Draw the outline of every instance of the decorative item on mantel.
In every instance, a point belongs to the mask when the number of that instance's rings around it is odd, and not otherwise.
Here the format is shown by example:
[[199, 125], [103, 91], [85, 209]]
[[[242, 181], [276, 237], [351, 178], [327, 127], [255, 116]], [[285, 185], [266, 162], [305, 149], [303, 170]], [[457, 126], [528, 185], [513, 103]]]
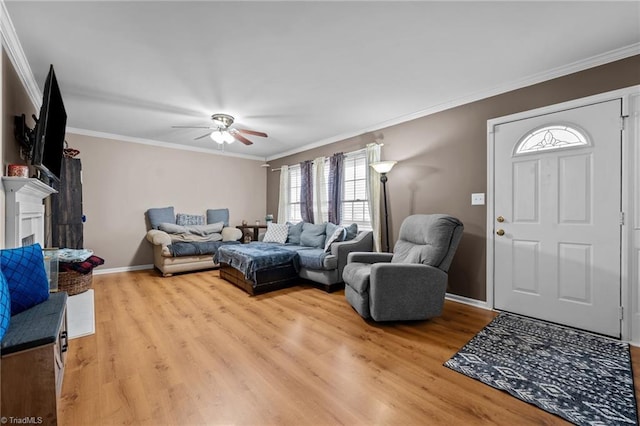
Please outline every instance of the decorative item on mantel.
[[11, 164], [10, 163], [7, 167], [7, 176], [14, 177], [19, 177], [28, 178], [29, 176], [29, 169], [27, 165]]
[[267, 224], [273, 221], [274, 217], [273, 214], [267, 214], [265, 217], [265, 221]]
[[65, 141], [65, 147], [63, 150], [63, 156], [66, 158], [73, 158], [80, 154], [80, 151], [76, 149], [72, 148], [69, 148], [68, 145], [67, 141]]

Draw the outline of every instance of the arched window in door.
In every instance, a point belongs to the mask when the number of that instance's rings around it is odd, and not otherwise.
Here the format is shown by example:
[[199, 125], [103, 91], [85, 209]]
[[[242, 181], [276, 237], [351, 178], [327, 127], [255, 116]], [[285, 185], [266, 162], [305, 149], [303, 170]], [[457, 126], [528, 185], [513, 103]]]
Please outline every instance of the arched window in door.
[[539, 128], [528, 133], [524, 136], [516, 146], [515, 155], [530, 153], [535, 152], [576, 147], [590, 146], [590, 143], [584, 131], [570, 125], [558, 124], [560, 125], [549, 125]]

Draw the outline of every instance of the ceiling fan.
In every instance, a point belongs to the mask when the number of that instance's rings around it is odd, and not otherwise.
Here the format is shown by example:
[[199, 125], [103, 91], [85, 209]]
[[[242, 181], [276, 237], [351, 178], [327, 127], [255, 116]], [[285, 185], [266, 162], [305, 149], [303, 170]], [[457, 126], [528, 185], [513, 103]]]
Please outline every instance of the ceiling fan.
[[213, 130], [201, 136], [194, 138], [194, 140], [198, 140], [210, 135], [212, 140], [221, 145], [225, 143], [230, 144], [237, 140], [246, 145], [254, 144], [249, 139], [245, 138], [242, 134], [264, 137], [267, 137], [267, 133], [250, 130], [231, 127], [234, 122], [234, 117], [227, 114], [219, 114], [221, 113], [210, 116], [213, 122], [213, 126], [172, 126], [172, 128], [181, 128], [208, 129]]

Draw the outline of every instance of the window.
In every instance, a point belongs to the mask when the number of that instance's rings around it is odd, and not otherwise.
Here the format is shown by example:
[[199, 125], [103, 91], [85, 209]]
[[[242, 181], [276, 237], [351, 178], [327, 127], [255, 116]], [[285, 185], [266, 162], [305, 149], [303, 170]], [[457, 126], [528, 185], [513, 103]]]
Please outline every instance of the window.
[[589, 145], [587, 138], [583, 132], [573, 127], [565, 125], [553, 125], [543, 127], [525, 135], [517, 145], [516, 155], [520, 154], [550, 150], [572, 147], [585, 146]]
[[298, 222], [302, 220], [300, 203], [301, 183], [301, 169], [299, 165], [294, 165], [289, 167], [289, 200], [287, 220], [291, 222]]
[[[362, 150], [346, 154], [344, 158], [344, 165], [342, 211], [341, 223], [349, 224], [357, 223], [359, 228], [371, 229], [371, 221], [369, 211], [369, 198], [367, 193], [368, 165], [367, 166], [366, 150]], [[302, 221], [301, 210], [301, 188], [302, 184], [301, 173], [301, 168], [299, 164], [289, 166], [288, 193], [289, 197], [287, 207], [287, 221], [294, 222]], [[323, 222], [328, 220], [328, 204], [329, 162], [327, 158], [324, 165], [324, 186], [321, 190], [323, 198], [322, 202]], [[319, 195], [321, 191], [314, 191], [315, 195]], [[318, 181], [317, 176], [314, 175], [314, 182]]]
[[344, 174], [342, 212], [342, 218], [341, 222], [346, 224], [357, 223], [359, 228], [371, 228], [371, 221], [369, 211], [367, 188], [367, 168], [366, 151], [357, 151], [357, 152], [346, 154], [344, 160]]

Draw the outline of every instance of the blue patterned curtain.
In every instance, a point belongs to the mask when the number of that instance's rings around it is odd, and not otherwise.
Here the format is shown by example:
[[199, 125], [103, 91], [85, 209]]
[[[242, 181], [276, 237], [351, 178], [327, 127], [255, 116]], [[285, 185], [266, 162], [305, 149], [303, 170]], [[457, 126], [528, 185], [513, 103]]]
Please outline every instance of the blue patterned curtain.
[[343, 179], [344, 169], [344, 153], [335, 153], [329, 160], [328, 204], [328, 221], [335, 224], [340, 224], [342, 216]]
[[312, 161], [308, 160], [300, 163], [301, 171], [301, 186], [300, 201], [301, 215], [304, 222], [314, 223], [313, 204], [313, 186], [312, 165]]

